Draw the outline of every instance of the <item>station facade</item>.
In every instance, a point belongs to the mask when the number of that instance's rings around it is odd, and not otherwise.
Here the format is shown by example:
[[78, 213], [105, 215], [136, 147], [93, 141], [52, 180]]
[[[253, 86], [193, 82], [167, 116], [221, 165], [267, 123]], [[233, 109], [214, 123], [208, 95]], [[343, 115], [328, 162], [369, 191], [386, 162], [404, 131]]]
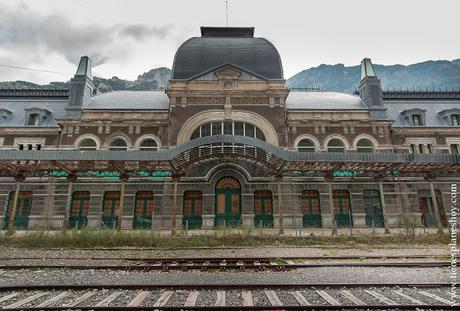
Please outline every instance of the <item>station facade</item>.
[[201, 36], [186, 40], [176, 51], [170, 84], [165, 91], [118, 91], [102, 94], [92, 85], [91, 60], [83, 56], [68, 89], [0, 89], [0, 209], [4, 222], [22, 228], [103, 227], [129, 229], [209, 228], [227, 226], [290, 228], [307, 227], [337, 228], [350, 226], [391, 229], [402, 225], [403, 215], [415, 219], [420, 226], [446, 225], [452, 185], [459, 180], [460, 122], [460, 92], [384, 91], [370, 60], [366, 58], [361, 63], [361, 81], [357, 81], [357, 93], [351, 94], [286, 88], [280, 55], [272, 43], [265, 39], [254, 36], [254, 28], [227, 28], [201, 27]]

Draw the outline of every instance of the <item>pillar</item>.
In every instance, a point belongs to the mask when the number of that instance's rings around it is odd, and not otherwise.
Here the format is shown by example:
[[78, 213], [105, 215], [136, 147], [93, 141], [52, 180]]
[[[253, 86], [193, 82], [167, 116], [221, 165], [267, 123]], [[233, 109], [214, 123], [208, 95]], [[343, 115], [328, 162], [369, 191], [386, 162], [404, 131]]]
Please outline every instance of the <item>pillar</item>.
[[176, 219], [176, 215], [177, 195], [177, 191], [178, 177], [173, 177], [173, 200], [171, 226], [171, 235], [176, 235], [177, 229]]
[[125, 183], [127, 179], [127, 176], [123, 174], [120, 177], [121, 184], [120, 187], [120, 200], [119, 202], [120, 206], [119, 213], [118, 217], [117, 230], [121, 230], [122, 226], [123, 216], [124, 196], [125, 192]]
[[279, 234], [284, 234], [284, 222], [283, 217], [282, 198], [282, 177], [280, 176], [278, 177], [277, 178], [278, 196], [278, 205], [279, 223]]
[[13, 205], [10, 211], [9, 210], [8, 228], [13, 228], [14, 226], [14, 221], [16, 209], [17, 208], [18, 198], [20, 190], [20, 185], [21, 181], [17, 179], [16, 180], [16, 186], [14, 196]]
[[329, 181], [328, 184], [329, 195], [330, 203], [331, 214], [332, 228], [332, 236], [337, 235], [337, 226], [335, 216], [335, 210], [334, 203], [332, 186], [332, 182]]
[[438, 203], [436, 197], [436, 195], [433, 183], [432, 181], [429, 182], [431, 198], [432, 202], [432, 205], [434, 209], [436, 220], [437, 227], [438, 226], [442, 226], [441, 218]]
[[383, 183], [380, 179], [379, 183], [379, 187], [380, 201], [382, 212], [384, 224], [385, 232], [385, 234], [390, 234], [390, 229], [389, 231], [388, 223], [386, 207], [384, 196]]
[[65, 214], [64, 219], [64, 225], [63, 223], [64, 230], [66, 230], [70, 228], [69, 223], [70, 214], [72, 201], [73, 183], [73, 180], [69, 180], [67, 197]]

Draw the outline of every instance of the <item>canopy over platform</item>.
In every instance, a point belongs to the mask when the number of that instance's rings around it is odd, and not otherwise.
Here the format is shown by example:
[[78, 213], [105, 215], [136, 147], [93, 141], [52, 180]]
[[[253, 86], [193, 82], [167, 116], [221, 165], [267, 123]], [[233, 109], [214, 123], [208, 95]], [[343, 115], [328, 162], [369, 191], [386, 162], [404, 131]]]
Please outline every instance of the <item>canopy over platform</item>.
[[105, 176], [108, 171], [114, 176], [158, 176], [159, 172], [167, 172], [166, 175], [182, 175], [195, 164], [209, 162], [220, 162], [245, 161], [268, 168], [275, 176], [418, 176], [460, 176], [460, 156], [447, 154], [404, 154], [382, 153], [306, 153], [286, 150], [254, 138], [226, 135], [199, 138], [167, 150], [155, 151], [116, 151], [42, 150], [38, 151], [0, 150], [0, 176], [5, 177], [82, 176]]

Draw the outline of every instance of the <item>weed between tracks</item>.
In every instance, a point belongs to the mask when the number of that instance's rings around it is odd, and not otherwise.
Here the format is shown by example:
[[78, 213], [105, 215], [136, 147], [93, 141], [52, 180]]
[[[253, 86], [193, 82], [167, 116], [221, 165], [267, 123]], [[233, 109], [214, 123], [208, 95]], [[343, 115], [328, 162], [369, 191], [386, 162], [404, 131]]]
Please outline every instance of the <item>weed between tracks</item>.
[[149, 230], [127, 231], [82, 229], [84, 230], [56, 231], [51, 232], [43, 231], [29, 231], [24, 234], [0, 234], [0, 245], [13, 247], [36, 248], [81, 248], [104, 247], [139, 247], [172, 248], [209, 247], [256, 246], [357, 246], [361, 244], [368, 245], [428, 245], [445, 245], [448, 241], [448, 233], [440, 232], [414, 236], [396, 233], [384, 236], [376, 236], [363, 234], [350, 236], [346, 235], [330, 236], [314, 236], [296, 237], [276, 235], [254, 235], [246, 231], [224, 232], [217, 230], [203, 234], [186, 235], [181, 231], [175, 236], [154, 234]]

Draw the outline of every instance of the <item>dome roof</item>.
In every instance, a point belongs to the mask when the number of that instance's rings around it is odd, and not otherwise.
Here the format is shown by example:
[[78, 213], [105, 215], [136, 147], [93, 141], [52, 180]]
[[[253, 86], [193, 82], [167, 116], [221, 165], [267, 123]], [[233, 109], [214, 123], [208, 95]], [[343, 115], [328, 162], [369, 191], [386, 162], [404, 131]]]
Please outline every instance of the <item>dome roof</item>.
[[271, 42], [263, 38], [257, 38], [253, 37], [254, 28], [229, 28], [201, 27], [202, 37], [193, 37], [184, 42], [177, 51], [175, 57], [172, 72], [172, 79], [189, 79], [209, 71], [220, 66], [230, 64], [260, 76], [266, 79], [283, 79], [283, 70], [281, 60], [278, 52]]

